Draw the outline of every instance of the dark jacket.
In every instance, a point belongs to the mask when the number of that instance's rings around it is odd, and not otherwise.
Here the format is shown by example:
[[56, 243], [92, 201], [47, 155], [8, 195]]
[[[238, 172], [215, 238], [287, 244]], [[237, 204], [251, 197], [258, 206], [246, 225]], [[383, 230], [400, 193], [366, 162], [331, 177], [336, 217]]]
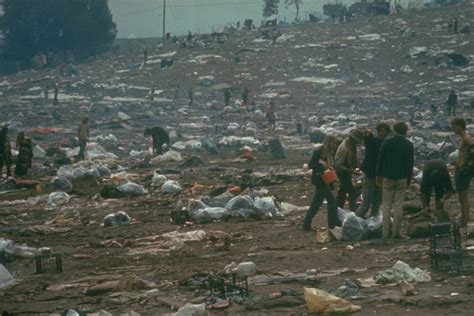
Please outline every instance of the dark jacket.
[[322, 156], [323, 146], [321, 145], [314, 149], [312, 156], [308, 164], [308, 168], [312, 170], [312, 172], [311, 183], [315, 185], [317, 181], [321, 178], [322, 173], [324, 173], [325, 169], [323, 165], [318, 161], [322, 160], [326, 160]]
[[[441, 160], [431, 160], [426, 162], [423, 168], [422, 178], [420, 190], [422, 192], [431, 192], [432, 187], [439, 187], [440, 191], [442, 189], [444, 194], [451, 192], [454, 192], [449, 174], [445, 163]], [[438, 172], [440, 176], [440, 183], [435, 184], [432, 180], [432, 176], [433, 172]]]
[[385, 140], [381, 147], [378, 159], [376, 171], [377, 176], [394, 180], [399, 180], [404, 179], [411, 180], [413, 176], [414, 158], [414, 148], [413, 144], [403, 136], [396, 135]]
[[365, 153], [361, 168], [361, 169], [368, 178], [375, 179], [376, 175], [377, 162], [381, 147], [384, 141], [372, 135], [368, 135], [364, 137]]
[[170, 144], [170, 140], [169, 135], [163, 128], [159, 127], [153, 127], [151, 130], [150, 134], [152, 137], [154, 143], [168, 144], [169, 145]]
[[446, 104], [449, 106], [456, 106], [458, 103], [458, 96], [454, 93], [450, 93], [447, 100]]

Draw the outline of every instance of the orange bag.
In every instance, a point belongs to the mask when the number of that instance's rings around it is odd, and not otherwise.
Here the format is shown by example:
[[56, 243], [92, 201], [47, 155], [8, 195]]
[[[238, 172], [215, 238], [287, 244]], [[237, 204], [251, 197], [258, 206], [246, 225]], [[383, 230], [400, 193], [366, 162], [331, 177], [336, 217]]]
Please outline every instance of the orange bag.
[[329, 169], [325, 171], [322, 176], [324, 183], [329, 185], [337, 181], [337, 176], [335, 171], [331, 169]]

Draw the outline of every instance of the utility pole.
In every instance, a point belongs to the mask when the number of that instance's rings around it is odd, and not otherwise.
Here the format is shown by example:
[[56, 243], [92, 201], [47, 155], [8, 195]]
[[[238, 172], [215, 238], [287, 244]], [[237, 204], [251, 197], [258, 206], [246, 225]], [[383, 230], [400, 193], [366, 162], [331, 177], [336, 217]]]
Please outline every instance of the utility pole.
[[163, 0], [163, 18], [162, 39], [164, 43], [165, 39], [165, 34], [166, 30], [165, 32], [166, 24], [166, 0]]

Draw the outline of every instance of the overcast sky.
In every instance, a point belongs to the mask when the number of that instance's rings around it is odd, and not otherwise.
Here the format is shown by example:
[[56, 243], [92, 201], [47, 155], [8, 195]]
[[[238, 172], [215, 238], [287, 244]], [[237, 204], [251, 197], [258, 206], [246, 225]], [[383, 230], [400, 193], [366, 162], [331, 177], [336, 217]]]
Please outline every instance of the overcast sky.
[[[225, 25], [229, 22], [242, 21], [247, 18], [253, 19], [255, 24], [260, 24], [262, 15], [263, 0], [167, 0], [167, 30], [174, 34], [182, 35], [190, 31], [198, 33], [209, 33], [214, 28]], [[109, 4], [118, 27], [118, 37], [151, 37], [162, 36], [162, 14], [163, 0], [109, 0]], [[304, 0], [301, 9], [301, 16], [307, 19], [306, 11], [321, 11], [323, 0]], [[292, 21], [295, 15], [295, 7], [285, 8], [284, 0], [280, 0], [280, 18]]]

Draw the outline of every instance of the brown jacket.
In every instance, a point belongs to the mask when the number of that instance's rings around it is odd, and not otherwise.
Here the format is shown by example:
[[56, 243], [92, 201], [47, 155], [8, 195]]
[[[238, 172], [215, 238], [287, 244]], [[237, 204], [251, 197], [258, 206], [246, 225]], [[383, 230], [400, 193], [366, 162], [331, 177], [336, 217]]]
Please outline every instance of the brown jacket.
[[355, 146], [350, 146], [348, 139], [346, 139], [341, 144], [336, 152], [335, 161], [336, 172], [344, 172], [349, 173], [357, 167], [358, 160], [357, 159], [357, 150]]
[[81, 123], [78, 128], [77, 132], [78, 138], [81, 141], [88, 141], [89, 139], [89, 127], [87, 124]]

